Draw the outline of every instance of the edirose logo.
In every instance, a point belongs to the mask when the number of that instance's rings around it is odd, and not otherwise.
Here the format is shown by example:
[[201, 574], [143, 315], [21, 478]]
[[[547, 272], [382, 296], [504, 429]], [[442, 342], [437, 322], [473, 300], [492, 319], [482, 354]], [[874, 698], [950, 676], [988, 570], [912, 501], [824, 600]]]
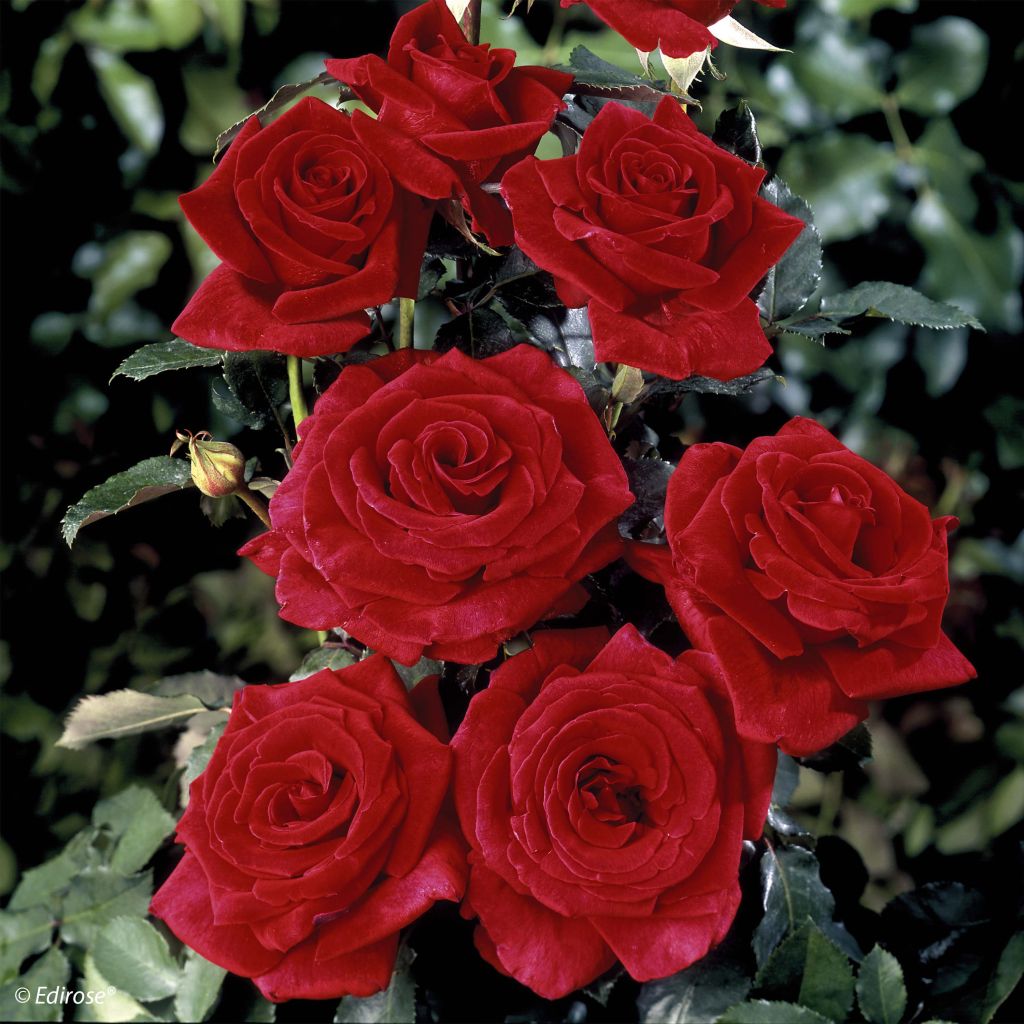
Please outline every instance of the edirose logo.
[[603, 629], [535, 633], [533, 649], [508, 660], [492, 676], [488, 688], [475, 696], [451, 744], [455, 753], [454, 791], [462, 828], [471, 846], [469, 887], [462, 912], [480, 919], [475, 942], [484, 958], [546, 998], [555, 999], [590, 982], [619, 960], [638, 981], [666, 976], [697, 960], [726, 935], [740, 901], [738, 871], [743, 839], [760, 837], [776, 767], [775, 747], [738, 738], [724, 685], [713, 657], [690, 651], [675, 660], [648, 644], [632, 626], [625, 626], [609, 642]]
[[326, 68], [378, 113], [378, 120], [356, 119], [356, 131], [411, 192], [437, 199], [460, 195], [476, 229], [493, 245], [511, 245], [513, 227], [502, 200], [479, 187], [487, 181], [497, 182], [508, 168], [533, 151], [563, 104], [561, 96], [571, 88], [573, 76], [546, 67], [516, 66], [514, 50], [470, 44], [443, 0], [429, 0], [398, 20], [386, 62], [373, 55], [326, 61]]
[[630, 556], [636, 567], [663, 581], [669, 601], [694, 645], [717, 654], [727, 677], [741, 733], [799, 755], [823, 749], [867, 716], [867, 701], [953, 685], [975, 677], [974, 669], [941, 631], [941, 615], [949, 592], [946, 537], [957, 521], [949, 515], [933, 521], [927, 509], [899, 488], [889, 476], [843, 446], [826, 429], [808, 419], [794, 418], [774, 436], [755, 439], [744, 451], [722, 443], [694, 445], [686, 451], [668, 486], [665, 527], [671, 553], [645, 545], [631, 545]]
[[[717, 39], [707, 28], [731, 14], [740, 0], [561, 0], [561, 7], [570, 7], [583, 2], [603, 21], [641, 51], [650, 52], [660, 48], [666, 56], [685, 57], [717, 45]], [[784, 7], [786, 0], [756, 0], [762, 5], [772, 7]]]
[[465, 663], [487, 661], [503, 641], [547, 616], [577, 611], [588, 597], [577, 581], [620, 556], [622, 548], [614, 520], [633, 501], [622, 466], [579, 384], [537, 349], [524, 345], [480, 362], [453, 350], [445, 355], [403, 352], [345, 369], [304, 423], [293, 467], [269, 504], [273, 528], [240, 550], [275, 578], [283, 618], [314, 630], [341, 627], [371, 647], [410, 665], [425, 655]]
[[757, 195], [765, 172], [743, 162], [701, 134], [676, 99], [664, 98], [652, 118], [619, 103], [607, 103], [586, 130], [576, 155], [550, 160], [526, 159], [504, 175], [501, 188], [511, 208], [518, 245], [539, 265], [553, 274], [559, 297], [570, 307], [588, 306], [597, 359], [628, 364], [679, 380], [695, 373], [727, 380], [755, 371], [773, 352], [760, 326], [758, 310], [748, 295], [804, 228], [804, 224]]
[[434, 677], [420, 681], [410, 695], [386, 658], [376, 656], [339, 671], [325, 670], [300, 681], [278, 686], [248, 686], [238, 693], [226, 728], [205, 771], [195, 781], [176, 838], [187, 847], [183, 859], [153, 899], [151, 908], [183, 942], [211, 961], [255, 981], [264, 995], [275, 1001], [373, 994], [388, 984], [395, 962], [399, 931], [439, 900], [459, 900], [465, 884], [465, 853], [454, 826], [440, 810], [448, 785], [451, 760]]
[[380, 159], [357, 138], [352, 118], [318, 99], [306, 98], [264, 128], [256, 115], [249, 119], [207, 182], [179, 199], [188, 220], [224, 263], [208, 276], [171, 328], [178, 336], [197, 345], [232, 350], [265, 349], [306, 356], [345, 351], [368, 332], [367, 308], [390, 301], [394, 295], [415, 296], [430, 211], [427, 205], [400, 187]]

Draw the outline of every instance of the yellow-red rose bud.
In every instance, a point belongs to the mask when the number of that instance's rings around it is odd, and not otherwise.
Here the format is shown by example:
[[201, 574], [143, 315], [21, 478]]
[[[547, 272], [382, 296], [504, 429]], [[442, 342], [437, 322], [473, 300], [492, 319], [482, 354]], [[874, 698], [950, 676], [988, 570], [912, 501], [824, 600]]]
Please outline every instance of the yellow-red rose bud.
[[232, 495], [244, 485], [245, 457], [239, 449], [230, 443], [204, 439], [201, 435], [188, 440], [192, 479], [197, 488], [205, 495], [216, 498]]

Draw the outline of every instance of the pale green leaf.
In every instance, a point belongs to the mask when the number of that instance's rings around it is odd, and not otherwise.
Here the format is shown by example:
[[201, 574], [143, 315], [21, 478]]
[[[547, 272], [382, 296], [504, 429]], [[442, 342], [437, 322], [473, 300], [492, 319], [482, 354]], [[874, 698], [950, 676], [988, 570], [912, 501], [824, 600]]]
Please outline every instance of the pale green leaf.
[[789, 1002], [775, 1002], [760, 1000], [754, 1000], [733, 1006], [717, 1019], [718, 1024], [830, 1024], [829, 1018], [824, 1017], [810, 1009]]
[[117, 795], [99, 802], [93, 810], [92, 820], [96, 827], [109, 829], [112, 838], [117, 840], [110, 858], [110, 867], [121, 874], [129, 875], [143, 868], [162, 843], [174, 830], [175, 820], [161, 805], [158, 799], [150, 790], [137, 786], [131, 786]]
[[301, 664], [289, 677], [289, 681], [295, 681], [306, 678], [325, 669], [341, 669], [356, 663], [357, 659], [355, 654], [343, 647], [331, 646], [321, 646], [311, 651], [306, 655]]
[[71, 884], [74, 878], [87, 867], [99, 865], [103, 855], [92, 845], [96, 835], [95, 829], [89, 827], [76, 834], [59, 854], [40, 865], [24, 872], [8, 904], [8, 910], [20, 910], [43, 904], [52, 904], [56, 897]]
[[[30, 967], [26, 973], [0, 988], [0, 1019], [12, 1022], [31, 1021], [38, 1022], [63, 1020], [64, 1008], [60, 1003], [36, 1003], [36, 996], [41, 988], [47, 992], [58, 990], [69, 981], [71, 970], [68, 960], [58, 948], [52, 947]], [[19, 989], [26, 990], [30, 993], [29, 1001], [23, 1002], [14, 996]]]
[[119, 916], [143, 916], [147, 911], [152, 891], [152, 878], [149, 872], [129, 877], [125, 877], [105, 867], [95, 867], [82, 872], [64, 899], [60, 929], [62, 941], [88, 947], [100, 929], [110, 920]]
[[984, 78], [988, 57], [988, 41], [985, 34], [974, 22], [962, 17], [946, 16], [915, 27], [911, 36], [911, 48], [897, 60], [898, 82], [895, 95], [900, 104], [922, 115], [929, 116], [947, 114], [960, 103], [975, 93]]
[[164, 116], [154, 81], [137, 71], [123, 59], [104, 49], [89, 47], [88, 56], [97, 75], [101, 93], [113, 117], [128, 140], [149, 156], [154, 155], [159, 148], [164, 132]]
[[905, 1012], [907, 999], [902, 970], [898, 960], [890, 953], [876, 945], [864, 959], [860, 969], [856, 985], [858, 1004], [865, 1019], [873, 1024], [898, 1024]]
[[64, 732], [56, 745], [73, 749], [79, 749], [96, 740], [124, 736], [180, 724], [206, 707], [198, 698], [187, 695], [172, 697], [160, 697], [124, 688], [101, 696], [91, 695], [84, 697], [74, 709], [66, 721]]
[[180, 1022], [201, 1022], [208, 1018], [216, 1003], [226, 974], [225, 969], [207, 960], [191, 949], [187, 949], [185, 963], [175, 999], [175, 1015]]
[[118, 916], [108, 921], [99, 932], [90, 949], [96, 968], [116, 988], [142, 1001], [158, 1000], [174, 994], [177, 989], [180, 970], [171, 955], [166, 941], [153, 925], [141, 917]]
[[[126, 301], [138, 292], [156, 283], [161, 269], [171, 254], [172, 244], [168, 236], [158, 231], [128, 231], [119, 235], [86, 260], [76, 255], [76, 272], [93, 280], [93, 289], [89, 304], [89, 313], [102, 320], [121, 312]], [[83, 270], [81, 263], [87, 264]]]
[[84, 959], [83, 976], [78, 987], [86, 991], [105, 992], [105, 997], [102, 1001], [82, 1005], [76, 1012], [76, 1021], [104, 1024], [120, 1024], [127, 1021], [134, 1022], [145, 1022], [154, 1021], [158, 1019], [126, 992], [118, 989], [109, 982], [97, 969], [92, 956], [87, 953]]
[[49, 946], [55, 922], [51, 911], [45, 907], [34, 907], [26, 910], [0, 912], [0, 982], [4, 982], [17, 975], [23, 961], [33, 954], [41, 952]]
[[145, 0], [150, 15], [159, 28], [164, 45], [172, 49], [178, 49], [189, 43], [201, 31], [204, 19], [202, 7], [198, 0]]
[[935, 329], [947, 329], [965, 326], [982, 329], [981, 323], [973, 316], [952, 305], [932, 300], [911, 288], [890, 282], [866, 281], [845, 292], [822, 299], [819, 314], [837, 322], [859, 316], [883, 317], [897, 322]]
[[179, 339], [146, 345], [132, 353], [117, 368], [111, 376], [111, 380], [118, 376], [125, 376], [135, 381], [140, 381], [152, 376], [166, 371], [219, 365], [223, 355], [220, 351], [201, 348]]
[[416, 1018], [415, 1005], [416, 986], [409, 969], [415, 954], [404, 945], [400, 950], [396, 962], [396, 967], [387, 988], [377, 994], [363, 998], [351, 996], [344, 997], [339, 1004], [334, 1017], [335, 1024], [414, 1024]]
[[982, 1024], [987, 1024], [993, 1017], [998, 1009], [1013, 992], [1024, 976], [1024, 931], [1018, 931], [1012, 937], [1004, 949], [988, 985], [981, 1018]]

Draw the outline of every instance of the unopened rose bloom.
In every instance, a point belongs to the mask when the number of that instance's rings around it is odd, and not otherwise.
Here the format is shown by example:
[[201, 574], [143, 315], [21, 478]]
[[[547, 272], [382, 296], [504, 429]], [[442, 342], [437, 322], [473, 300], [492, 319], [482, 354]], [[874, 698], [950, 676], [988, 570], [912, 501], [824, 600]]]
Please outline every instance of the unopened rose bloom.
[[[561, 7], [570, 7], [583, 1], [602, 20], [640, 51], [650, 52], [660, 48], [665, 55], [673, 57], [685, 57], [715, 46], [718, 41], [708, 28], [732, 13], [740, 0], [561, 0]], [[785, 6], [785, 0], [757, 0], [761, 5], [778, 8]]]
[[500, 643], [548, 616], [578, 611], [588, 598], [578, 581], [617, 558], [623, 551], [615, 520], [633, 501], [621, 463], [578, 383], [538, 349], [524, 344], [482, 361], [453, 350], [445, 355], [404, 351], [343, 370], [304, 423], [294, 463], [269, 505], [272, 528], [241, 551], [277, 580], [276, 593], [284, 619], [315, 630], [341, 627], [371, 647], [410, 665], [423, 655], [466, 663], [491, 659]]
[[607, 103], [586, 130], [577, 153], [560, 159], [523, 161], [505, 175], [501, 188], [511, 208], [517, 244], [539, 265], [553, 274], [559, 297], [570, 307], [588, 306], [597, 359], [627, 364], [679, 380], [695, 373], [725, 380], [755, 371], [773, 352], [760, 326], [758, 309], [748, 295], [804, 228], [804, 223], [761, 198], [758, 193], [765, 172], [733, 156], [700, 133], [676, 99], [664, 98], [652, 118], [619, 103]]
[[555, 999], [587, 984], [618, 961], [639, 981], [666, 976], [700, 959], [726, 935], [740, 902], [739, 867], [744, 839], [759, 838], [769, 802], [776, 763], [775, 747], [742, 739], [736, 733], [729, 698], [713, 656], [690, 651], [675, 660], [649, 644], [628, 625], [610, 639], [603, 629], [536, 632], [532, 649], [510, 659], [492, 674], [488, 688], [474, 696], [452, 743], [455, 754], [454, 788], [460, 821], [471, 848], [469, 886], [462, 912], [479, 918], [475, 943], [486, 960], [546, 998]]
[[326, 61], [327, 70], [379, 114], [376, 121], [361, 117], [354, 122], [357, 131], [409, 189], [434, 199], [458, 196], [471, 216], [474, 229], [484, 234], [492, 246], [512, 243], [511, 221], [502, 200], [480, 188], [485, 182], [498, 182], [505, 171], [534, 150], [563, 104], [561, 96], [571, 88], [572, 76], [546, 67], [516, 66], [515, 50], [468, 42], [444, 0], [428, 0], [400, 19], [394, 31], [386, 61], [372, 55]]
[[335, 998], [348, 994], [366, 996], [386, 987], [393, 971], [400, 931], [439, 900], [460, 900], [465, 882], [465, 850], [454, 823], [443, 810], [451, 760], [434, 677], [420, 681], [410, 695], [386, 658], [376, 656], [340, 671], [325, 670], [293, 684], [245, 687], [236, 696], [228, 723], [204, 772], [192, 783], [189, 802], [176, 836], [187, 847], [182, 860], [155, 896], [151, 908], [182, 941], [212, 962], [253, 980], [270, 1000]]
[[800, 756], [826, 747], [867, 716], [867, 701], [953, 685], [975, 677], [974, 669], [943, 632], [940, 621], [949, 591], [947, 535], [957, 522], [951, 515], [932, 520], [927, 508], [903, 491], [888, 475], [848, 449], [815, 421], [795, 417], [775, 435], [758, 438], [742, 450], [722, 442], [689, 447], [670, 481], [666, 502], [667, 548], [633, 544], [629, 553], [636, 567], [663, 582], [669, 600], [692, 643], [717, 655], [727, 678], [741, 732]]

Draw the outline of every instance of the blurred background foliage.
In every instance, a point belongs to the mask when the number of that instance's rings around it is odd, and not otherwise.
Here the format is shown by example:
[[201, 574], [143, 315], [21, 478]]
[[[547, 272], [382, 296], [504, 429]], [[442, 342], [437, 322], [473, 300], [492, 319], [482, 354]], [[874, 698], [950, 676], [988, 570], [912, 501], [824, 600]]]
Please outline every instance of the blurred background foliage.
[[[287, 678], [316, 638], [277, 619], [271, 581], [233, 555], [253, 527], [220, 507], [213, 529], [191, 493], [172, 496], [85, 529], [71, 553], [59, 540], [59, 517], [88, 487], [170, 445], [175, 427], [210, 430], [261, 459], [265, 473], [284, 470], [273, 441], [231, 416], [231, 404], [211, 393], [216, 371], [197, 370], [136, 383], [110, 375], [135, 344], [169, 339], [168, 326], [215, 259], [181, 217], [175, 198], [207, 175], [216, 134], [266, 101], [280, 85], [317, 75], [324, 57], [383, 50], [395, 20], [411, 4], [290, 0], [8, 0], [3, 9], [0, 116], [3, 174], [3, 627], [0, 708], [6, 783], [0, 861], [0, 894], [87, 823], [95, 801], [141, 778], [173, 809], [178, 788], [171, 737], [138, 737], [80, 751], [54, 749], [63, 714], [79, 695], [127, 686], [145, 689], [167, 674], [210, 668], [255, 682]], [[810, 202], [827, 248], [823, 294], [869, 279], [905, 283], [978, 316], [989, 332], [931, 331], [889, 324], [820, 342], [792, 334], [777, 338], [777, 367], [786, 382], [763, 385], [742, 399], [688, 395], [679, 408], [679, 440], [747, 440], [774, 431], [792, 414], [813, 415], [940, 514], [956, 514], [947, 630], [978, 666], [979, 681], [956, 690], [887, 702], [873, 720], [874, 758], [863, 767], [827, 776], [802, 769], [794, 803], [820, 836], [821, 869], [840, 900], [872, 913], [917, 883], [954, 878], [991, 893], [1019, 892], [1024, 811], [1024, 689], [1022, 682], [1024, 547], [1020, 513], [1024, 463], [1020, 285], [1024, 259], [1018, 131], [1012, 124], [1022, 105], [1020, 13], [1012, 4], [979, 0], [967, 5], [909, 0], [793, 0], [784, 12], [742, 3], [735, 14], [756, 33], [794, 52], [774, 55], [719, 46], [714, 61], [722, 76], [696, 85], [699, 125], [709, 133], [719, 112], [745, 98], [757, 118], [767, 166]], [[518, 49], [521, 62], [564, 62], [577, 43], [633, 71], [636, 52], [577, 6], [565, 11], [544, 0], [506, 19], [508, 5], [485, 0], [483, 41]], [[557, 142], [548, 137], [540, 155], [558, 155]]]

